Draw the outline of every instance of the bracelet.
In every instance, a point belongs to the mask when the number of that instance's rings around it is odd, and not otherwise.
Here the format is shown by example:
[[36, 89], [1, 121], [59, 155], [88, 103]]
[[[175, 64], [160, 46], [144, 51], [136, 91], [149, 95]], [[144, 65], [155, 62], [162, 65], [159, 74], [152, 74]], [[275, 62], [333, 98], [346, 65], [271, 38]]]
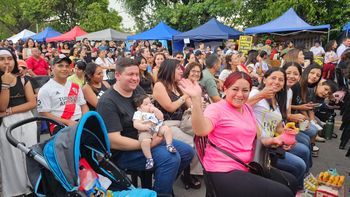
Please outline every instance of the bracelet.
[[9, 84], [3, 84], [5, 83], [1, 84], [1, 89], [3, 90], [7, 90], [11, 87], [10, 86]]
[[181, 97], [178, 99], [182, 102], [180, 103], [185, 103], [185, 99], [182, 97]]

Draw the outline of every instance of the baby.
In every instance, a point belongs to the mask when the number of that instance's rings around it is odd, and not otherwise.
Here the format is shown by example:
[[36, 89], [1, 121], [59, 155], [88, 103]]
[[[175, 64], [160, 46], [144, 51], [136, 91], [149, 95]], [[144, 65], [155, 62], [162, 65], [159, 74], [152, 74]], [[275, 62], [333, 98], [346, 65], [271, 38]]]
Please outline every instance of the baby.
[[133, 119], [133, 125], [139, 132], [139, 140], [141, 143], [141, 148], [147, 160], [146, 161], [145, 170], [153, 169], [154, 163], [151, 152], [151, 141], [153, 134], [157, 133], [158, 136], [163, 136], [164, 134], [165, 140], [167, 145], [166, 146], [167, 150], [171, 153], [176, 153], [176, 150], [172, 143], [172, 133], [169, 127], [163, 124], [163, 115], [161, 111], [153, 106], [150, 98], [146, 95], [141, 95], [134, 99], [137, 110], [134, 114]]

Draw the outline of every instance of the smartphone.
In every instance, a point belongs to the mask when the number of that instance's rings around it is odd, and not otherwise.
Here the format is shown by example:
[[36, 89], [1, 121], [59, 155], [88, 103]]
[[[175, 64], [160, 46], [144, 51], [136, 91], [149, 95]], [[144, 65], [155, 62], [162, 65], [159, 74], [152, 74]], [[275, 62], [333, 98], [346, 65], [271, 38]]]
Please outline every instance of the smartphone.
[[152, 72], [152, 68], [151, 65], [147, 65], [147, 72], [150, 73]]

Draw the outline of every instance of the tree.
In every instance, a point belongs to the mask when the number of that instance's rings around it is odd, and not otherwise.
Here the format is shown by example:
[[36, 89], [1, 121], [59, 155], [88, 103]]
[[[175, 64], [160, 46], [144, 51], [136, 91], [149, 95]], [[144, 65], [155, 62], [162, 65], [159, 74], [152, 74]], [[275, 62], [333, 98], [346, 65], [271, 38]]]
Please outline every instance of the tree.
[[206, 22], [213, 17], [219, 18], [227, 24], [232, 26], [236, 25], [235, 23], [237, 15], [237, 10], [241, 5], [242, 0], [231, 1], [227, 0], [147, 0], [139, 2], [138, 0], [118, 0], [123, 3], [130, 14], [134, 17], [138, 30], [142, 31], [156, 25], [158, 23], [162, 20], [169, 25], [180, 31], [186, 31], [191, 29]]
[[165, 21], [169, 25], [181, 31], [185, 31], [193, 28], [207, 21], [212, 17], [216, 17], [231, 27], [240, 27], [245, 28], [263, 24], [272, 20], [281, 15], [291, 7], [293, 7], [300, 17], [312, 25], [331, 24], [332, 29], [336, 29], [340, 30], [343, 25], [349, 20], [350, 10], [350, 0], [263, 0], [265, 1], [257, 0], [146, 0], [142, 1], [136, 0], [118, 0], [124, 4], [130, 15], [134, 17], [137, 26], [140, 31], [147, 29], [153, 26], [161, 20]]
[[50, 26], [61, 32], [65, 32], [76, 25], [81, 25], [87, 31], [95, 31], [110, 27], [120, 30], [121, 18], [116, 11], [108, 10], [108, 0], [61, 0], [8, 0], [4, 1], [0, 1], [0, 28], [5, 30], [4, 36], [5, 38], [11, 35], [19, 32], [25, 28], [34, 30], [36, 25], [38, 25], [40, 29], [45, 27]]

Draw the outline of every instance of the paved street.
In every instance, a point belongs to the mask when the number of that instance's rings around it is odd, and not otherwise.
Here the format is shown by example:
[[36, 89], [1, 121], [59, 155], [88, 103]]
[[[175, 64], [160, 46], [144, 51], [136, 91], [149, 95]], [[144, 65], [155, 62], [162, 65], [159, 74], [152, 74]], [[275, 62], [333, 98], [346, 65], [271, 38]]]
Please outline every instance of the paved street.
[[[347, 196], [349, 196], [350, 194], [349, 190], [350, 186], [350, 175], [349, 177], [350, 169], [350, 157], [345, 157], [346, 151], [350, 147], [350, 143], [348, 143], [345, 150], [341, 150], [338, 148], [340, 143], [340, 136], [342, 131], [339, 130], [340, 124], [341, 124], [339, 115], [337, 115], [336, 119], [334, 132], [338, 135], [338, 138], [330, 140], [325, 143], [317, 143], [317, 146], [320, 148], [319, 157], [313, 159], [313, 166], [310, 171], [316, 176], [320, 172], [325, 170], [329, 168], [336, 168], [339, 174], [346, 176], [346, 183], [345, 181]], [[174, 187], [175, 195], [177, 197], [205, 197], [205, 188], [203, 187], [199, 190], [192, 190], [194, 189], [185, 190], [181, 180], [177, 180], [177, 181]], [[339, 114], [339, 112], [336, 113]]]

